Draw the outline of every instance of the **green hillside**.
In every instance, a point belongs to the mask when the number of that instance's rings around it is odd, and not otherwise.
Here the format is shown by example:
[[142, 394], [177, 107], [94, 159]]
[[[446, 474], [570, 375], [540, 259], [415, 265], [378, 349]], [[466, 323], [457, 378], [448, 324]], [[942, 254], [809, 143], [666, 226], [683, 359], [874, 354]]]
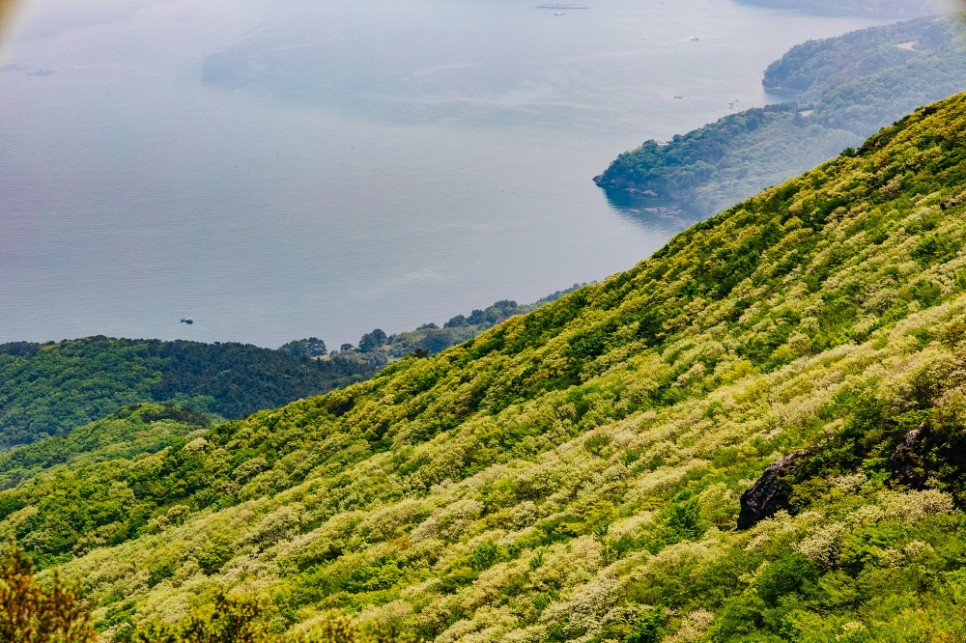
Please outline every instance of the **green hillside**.
[[701, 219], [837, 155], [848, 146], [856, 146], [880, 128], [919, 107], [963, 90], [966, 77], [966, 49], [961, 16], [925, 18], [862, 30], [834, 38], [810, 41], [796, 46], [766, 69], [762, 84], [783, 103], [741, 111], [662, 143], [652, 139], [621, 155], [594, 181], [603, 189], [647, 196], [656, 205], [671, 204]]
[[0, 345], [0, 450], [62, 433], [108, 415], [126, 405], [152, 401], [159, 402], [178, 400], [228, 418], [236, 418], [366, 378], [377, 369], [374, 365], [339, 359], [320, 361], [297, 357], [285, 352], [236, 343], [207, 344], [185, 341], [134, 340], [93, 337], [47, 344], [17, 342]]
[[0, 452], [0, 489], [12, 488], [28, 479], [62, 465], [75, 469], [85, 464], [116, 460], [132, 459], [143, 454], [161, 451], [180, 440], [184, 443], [191, 434], [199, 434], [209, 427], [216, 418], [192, 408], [168, 404], [138, 404], [123, 408], [102, 419], [60, 435], [40, 440], [28, 445], [22, 445]]
[[916, 112], [849, 153], [686, 231], [641, 264], [428, 359], [406, 358], [360, 384], [188, 435], [164, 450], [128, 458], [69, 462], [0, 493], [0, 539], [18, 543], [41, 563], [82, 584], [103, 640], [172, 640], [137, 634], [164, 622], [175, 623], [226, 599], [256, 601], [269, 632], [313, 631], [319, 641], [957, 641], [966, 638], [966, 516], [963, 512], [966, 456], [966, 94]]

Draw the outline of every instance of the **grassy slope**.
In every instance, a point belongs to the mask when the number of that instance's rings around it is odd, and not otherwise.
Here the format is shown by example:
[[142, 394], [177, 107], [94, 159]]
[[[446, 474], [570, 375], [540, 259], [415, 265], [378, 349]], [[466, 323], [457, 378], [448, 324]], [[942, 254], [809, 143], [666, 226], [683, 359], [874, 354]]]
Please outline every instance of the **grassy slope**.
[[[61, 566], [62, 573], [83, 581], [107, 635], [123, 635], [126, 621], [178, 617], [222, 588], [263, 597], [278, 629], [315, 620], [331, 608], [352, 614], [362, 627], [393, 622], [405, 635], [442, 641], [657, 640], [951, 640], [962, 638], [966, 595], [964, 516], [952, 503], [963, 492], [958, 461], [942, 452], [959, 444], [966, 413], [965, 323], [966, 96], [957, 96], [885, 130], [860, 149], [688, 230], [648, 261], [431, 359], [405, 359], [365, 383], [212, 429], [205, 437], [109, 470], [97, 462], [77, 478], [114, 476], [112, 494], [156, 503], [150, 522]], [[743, 532], [734, 530], [740, 495], [777, 457], [808, 447], [810, 464], [795, 479], [788, 511]], [[896, 483], [888, 455], [917, 426], [927, 437], [910, 488]], [[0, 521], [0, 534], [42, 543], [44, 507], [29, 506]], [[23, 491], [0, 492], [0, 504]], [[191, 481], [176, 490], [169, 480]]]

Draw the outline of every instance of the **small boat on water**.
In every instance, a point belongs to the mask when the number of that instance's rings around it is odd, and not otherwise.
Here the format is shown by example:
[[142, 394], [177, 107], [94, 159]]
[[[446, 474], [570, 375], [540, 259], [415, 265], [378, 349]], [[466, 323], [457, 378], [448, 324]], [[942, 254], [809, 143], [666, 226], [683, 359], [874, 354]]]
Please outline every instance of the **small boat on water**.
[[180, 323], [186, 324], [191, 326], [194, 322], [192, 318], [181, 318]]

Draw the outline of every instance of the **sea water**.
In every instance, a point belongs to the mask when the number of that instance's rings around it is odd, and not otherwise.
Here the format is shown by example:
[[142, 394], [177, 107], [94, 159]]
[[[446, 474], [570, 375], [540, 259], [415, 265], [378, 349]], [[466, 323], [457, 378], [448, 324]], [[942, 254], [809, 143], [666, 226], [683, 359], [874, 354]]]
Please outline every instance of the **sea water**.
[[0, 339], [42, 341], [92, 335], [249, 342], [269, 347], [314, 334], [335, 348], [378, 326], [391, 334], [510, 298], [524, 303], [575, 283], [600, 280], [645, 258], [692, 221], [686, 213], [655, 212], [631, 203], [611, 203], [591, 181], [616, 155], [650, 138], [663, 140], [730, 113], [769, 102], [760, 85], [762, 70], [791, 46], [806, 39], [836, 35], [882, 21], [814, 15], [742, 5], [726, 0], [588, 0], [586, 8], [538, 9], [536, 0], [368, 0], [364, 3], [309, 0], [36, 0], [24, 8], [8, 36], [0, 79]]

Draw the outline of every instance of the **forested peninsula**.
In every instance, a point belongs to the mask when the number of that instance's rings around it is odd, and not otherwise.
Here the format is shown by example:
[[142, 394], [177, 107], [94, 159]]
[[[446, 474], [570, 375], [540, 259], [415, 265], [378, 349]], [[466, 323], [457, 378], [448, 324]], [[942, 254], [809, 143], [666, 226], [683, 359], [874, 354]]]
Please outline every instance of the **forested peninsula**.
[[961, 16], [925, 18], [858, 31], [836, 38], [807, 42], [795, 47], [765, 70], [763, 84], [781, 103], [737, 113], [666, 142], [649, 140], [636, 149], [622, 154], [594, 181], [607, 191], [627, 192], [641, 197], [641, 205], [673, 206], [696, 218], [704, 218], [768, 186], [777, 184], [849, 148], [918, 106], [937, 100], [961, 90], [966, 76], [966, 49]]
[[904, 17], [908, 18], [927, 15], [936, 12], [936, 4], [930, 0], [736, 0], [742, 4], [786, 9], [817, 11], [825, 13], [836, 14], [868, 15], [879, 17]]
[[[22, 448], [20, 460], [0, 460], [0, 542], [22, 548], [8, 555], [1, 572], [29, 597], [63, 586], [60, 615], [76, 625], [77, 641], [414, 641], [726, 641], [777, 642], [961, 640], [965, 637], [966, 452], [966, 95], [959, 95], [906, 116], [854, 150], [690, 228], [638, 266], [503, 323], [436, 356], [402, 358], [367, 381], [210, 428], [154, 404], [132, 407], [53, 442]], [[138, 451], [128, 432], [150, 435], [155, 445]], [[57, 465], [43, 459], [60, 450]]]

